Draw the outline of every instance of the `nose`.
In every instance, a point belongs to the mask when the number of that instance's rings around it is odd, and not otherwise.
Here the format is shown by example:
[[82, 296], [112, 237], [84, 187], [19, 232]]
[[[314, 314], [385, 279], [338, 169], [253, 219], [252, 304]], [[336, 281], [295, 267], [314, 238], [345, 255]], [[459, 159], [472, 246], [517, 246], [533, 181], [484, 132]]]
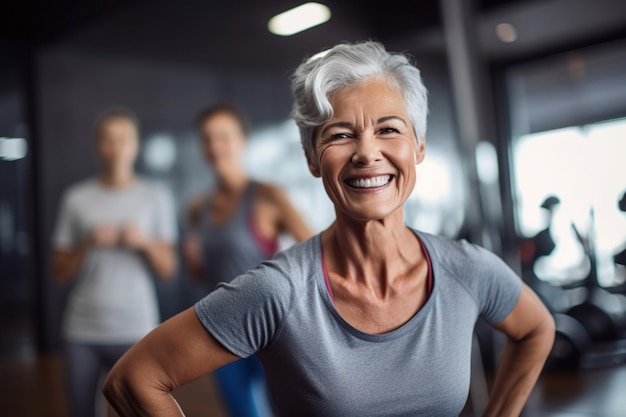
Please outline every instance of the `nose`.
[[356, 142], [356, 147], [355, 152], [352, 157], [352, 163], [353, 163], [359, 166], [368, 166], [373, 164], [382, 160], [382, 155], [379, 147], [379, 143], [373, 135], [369, 133], [364, 133]]

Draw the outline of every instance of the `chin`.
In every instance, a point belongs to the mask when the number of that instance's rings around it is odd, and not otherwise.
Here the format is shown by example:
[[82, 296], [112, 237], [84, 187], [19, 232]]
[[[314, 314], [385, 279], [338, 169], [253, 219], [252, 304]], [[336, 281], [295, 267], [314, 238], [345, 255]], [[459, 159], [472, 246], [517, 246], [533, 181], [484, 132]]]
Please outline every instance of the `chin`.
[[378, 205], [374, 207], [361, 207], [342, 210], [346, 217], [354, 221], [364, 222], [373, 221], [378, 221], [386, 219], [398, 214], [402, 215], [402, 209], [397, 207], [386, 207]]

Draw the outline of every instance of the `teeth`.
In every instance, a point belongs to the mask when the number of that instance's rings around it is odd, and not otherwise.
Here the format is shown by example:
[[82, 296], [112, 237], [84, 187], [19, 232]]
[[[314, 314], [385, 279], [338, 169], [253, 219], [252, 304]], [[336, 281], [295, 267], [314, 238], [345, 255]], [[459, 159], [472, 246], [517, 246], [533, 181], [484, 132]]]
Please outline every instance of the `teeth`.
[[385, 176], [380, 176], [364, 179], [352, 179], [348, 180], [348, 184], [356, 188], [371, 188], [380, 187], [386, 185], [390, 181], [391, 177], [390, 175], [383, 175]]

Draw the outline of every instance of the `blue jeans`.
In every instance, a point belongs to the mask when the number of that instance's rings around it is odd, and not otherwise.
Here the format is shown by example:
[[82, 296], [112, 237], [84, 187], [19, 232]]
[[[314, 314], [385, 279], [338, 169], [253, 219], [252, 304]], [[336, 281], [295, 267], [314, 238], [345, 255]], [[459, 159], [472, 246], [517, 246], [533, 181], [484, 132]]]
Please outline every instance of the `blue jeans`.
[[[94, 417], [103, 413], [96, 412], [97, 396], [101, 396], [99, 386], [102, 376], [106, 374], [119, 358], [129, 349], [132, 345], [103, 345], [66, 342], [64, 348], [64, 363], [67, 392], [71, 417]], [[103, 400], [101, 410], [105, 409]]]
[[266, 386], [264, 373], [261, 364], [256, 356], [252, 356], [248, 358], [239, 360], [219, 369], [214, 372], [217, 382], [218, 387], [228, 411], [231, 417], [272, 417], [271, 408]]

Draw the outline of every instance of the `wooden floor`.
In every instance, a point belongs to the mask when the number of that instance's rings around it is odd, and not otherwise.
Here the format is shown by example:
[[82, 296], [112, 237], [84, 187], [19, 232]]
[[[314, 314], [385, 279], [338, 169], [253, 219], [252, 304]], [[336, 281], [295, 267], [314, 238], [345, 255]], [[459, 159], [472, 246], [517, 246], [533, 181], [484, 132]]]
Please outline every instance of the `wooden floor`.
[[[62, 378], [62, 367], [59, 355], [49, 354], [34, 357], [10, 358], [0, 359], [0, 415], [8, 417], [69, 417]], [[223, 408], [220, 399], [216, 393], [211, 376], [206, 376], [175, 391], [174, 395], [182, 407], [187, 417], [228, 417]], [[117, 416], [112, 410], [108, 410], [108, 417]]]
[[[552, 373], [544, 375], [529, 400], [524, 416], [567, 417], [626, 417], [626, 366], [576, 373]], [[62, 381], [61, 360], [57, 354], [0, 358], [0, 415], [14, 417], [68, 417], [65, 395]], [[215, 390], [211, 376], [207, 376], [177, 390], [174, 394], [188, 417], [212, 416], [217, 417], [227, 417]]]
[[[32, 346], [32, 342], [16, 320], [6, 321], [0, 319], [0, 417], [68, 417], [63, 380], [61, 359], [58, 354], [37, 354]], [[528, 417], [626, 417], [626, 364], [613, 367], [595, 370], [562, 372], [551, 371], [545, 373], [532, 393], [523, 416]], [[188, 417], [210, 416], [215, 417], [228, 417], [216, 392], [211, 376], [206, 376], [178, 390], [174, 394]], [[462, 417], [473, 417], [467, 406]], [[110, 417], [116, 414], [110, 413]]]

